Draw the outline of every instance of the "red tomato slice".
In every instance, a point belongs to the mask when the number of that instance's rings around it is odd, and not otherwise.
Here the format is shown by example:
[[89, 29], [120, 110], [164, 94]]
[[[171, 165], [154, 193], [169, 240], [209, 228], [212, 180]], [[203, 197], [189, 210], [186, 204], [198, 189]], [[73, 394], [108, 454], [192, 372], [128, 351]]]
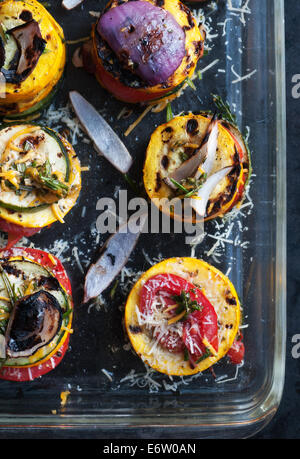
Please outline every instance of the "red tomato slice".
[[151, 93], [152, 92], [147, 93], [146, 91], [140, 89], [136, 89], [123, 85], [118, 79], [114, 78], [111, 74], [107, 72], [101, 64], [98, 64], [96, 67], [95, 73], [103, 87], [110, 91], [116, 98], [125, 102], [132, 103], [147, 102], [164, 96], [168, 91], [167, 90]]
[[234, 341], [231, 348], [229, 350], [227, 354], [232, 364], [239, 364], [243, 361], [245, 352], [245, 348], [244, 346], [242, 334], [240, 333], [239, 335]]
[[23, 237], [29, 237], [38, 232], [43, 228], [29, 228], [20, 226], [13, 223], [8, 222], [0, 217], [0, 230], [4, 232], [8, 233], [8, 239], [7, 244], [5, 248], [8, 249], [12, 247]]
[[[161, 336], [157, 331], [155, 333], [161, 345], [172, 352], [180, 352], [186, 347], [192, 357], [197, 359], [206, 352], [206, 346], [202, 343], [205, 338], [217, 353], [218, 349], [218, 334], [217, 315], [212, 305], [199, 288], [195, 287], [192, 283], [177, 275], [167, 273], [165, 274], [159, 274], [149, 279], [143, 286], [141, 290], [139, 308], [142, 313], [147, 314], [152, 313], [152, 306], [155, 300], [161, 295], [163, 295], [164, 309], [175, 302], [171, 297], [180, 295], [182, 291], [189, 293], [191, 301], [196, 300], [202, 309], [189, 314], [187, 318], [183, 323], [183, 331], [182, 336], [178, 335], [172, 327]], [[169, 316], [176, 314], [176, 307]]]
[[[52, 255], [51, 256], [46, 252], [38, 249], [30, 248], [13, 247], [9, 249], [1, 249], [0, 254], [3, 257], [24, 256], [38, 263], [47, 269], [52, 272], [62, 286], [71, 297], [72, 294], [71, 283], [63, 266], [59, 259]], [[0, 379], [15, 381], [29, 381], [41, 376], [54, 369], [60, 362], [68, 349], [69, 335], [63, 344], [56, 353], [40, 364], [38, 364], [28, 367], [3, 367], [0, 371]]]

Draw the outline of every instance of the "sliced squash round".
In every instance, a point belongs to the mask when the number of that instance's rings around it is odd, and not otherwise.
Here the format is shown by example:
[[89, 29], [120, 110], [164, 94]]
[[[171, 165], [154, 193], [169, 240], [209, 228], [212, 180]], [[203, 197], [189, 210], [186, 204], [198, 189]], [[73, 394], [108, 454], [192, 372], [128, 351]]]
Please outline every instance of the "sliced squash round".
[[[159, 372], [175, 376], [183, 376], [195, 374], [204, 371], [225, 356], [231, 347], [237, 334], [240, 325], [241, 309], [237, 293], [232, 283], [222, 272], [202, 260], [187, 257], [183, 258], [177, 258], [167, 259], [155, 265], [143, 274], [134, 286], [129, 295], [125, 309], [125, 326], [131, 343], [138, 356], [148, 365]], [[192, 364], [186, 357], [184, 349], [179, 349], [179, 352], [173, 352], [161, 345], [162, 341], [157, 339], [155, 328], [147, 327], [147, 321], [157, 324], [157, 320], [165, 322], [164, 326], [168, 326], [168, 321], [160, 314], [159, 319], [149, 316], [143, 317], [140, 310], [142, 289], [145, 283], [156, 276], [165, 274], [178, 276], [202, 291], [206, 298], [212, 305], [216, 314], [218, 327], [217, 334], [218, 340], [216, 352], [207, 342], [208, 349], [207, 356], [203, 354], [202, 358]], [[173, 336], [171, 327], [168, 336]]]
[[19, 124], [6, 127], [0, 131], [0, 178], [1, 182], [0, 199], [0, 217], [7, 222], [27, 228], [42, 228], [58, 220], [62, 222], [64, 217], [76, 203], [81, 187], [81, 172], [80, 163], [73, 148], [65, 138], [47, 127], [31, 124]]
[[[205, 32], [203, 28], [199, 28], [195, 19], [187, 6], [177, 0], [164, 0], [164, 2], [158, 2], [154, 0], [146, 0], [138, 3], [150, 4], [159, 10], [160, 9], [170, 15], [183, 33], [185, 42], [185, 50], [180, 64], [166, 80], [158, 83], [150, 83], [137, 74], [136, 68], [139, 67], [137, 63], [129, 59], [129, 68], [112, 49], [100, 33], [102, 28], [99, 25], [103, 15], [114, 8], [123, 8], [124, 3], [128, 3], [128, 0], [120, 3], [116, 0], [111, 0], [104, 10], [97, 23], [92, 30], [92, 37], [93, 47], [92, 54], [95, 67], [95, 75], [101, 85], [113, 94], [116, 98], [129, 103], [140, 103], [151, 102], [166, 98], [174, 98], [185, 82], [189, 78], [193, 75], [198, 61], [203, 56], [204, 46]], [[141, 44], [147, 41], [147, 48], [145, 60], [154, 53], [157, 48], [157, 42], [152, 46], [151, 41], [156, 33], [153, 32], [152, 37], [147, 37], [141, 36], [140, 40]], [[126, 33], [126, 28], [133, 18], [127, 17], [123, 27], [120, 28]], [[135, 28], [132, 25], [128, 30], [129, 36]], [[166, 59], [169, 63], [173, 56], [167, 56]], [[140, 23], [144, 21], [141, 19]]]
[[[72, 298], [51, 270], [37, 261], [24, 255], [20, 256], [17, 255], [1, 258], [0, 289], [0, 331], [1, 337], [5, 336], [7, 347], [7, 354], [2, 371], [6, 372], [8, 368], [12, 369], [27, 368], [42, 364], [50, 359], [68, 340], [73, 318], [73, 307]], [[45, 316], [42, 330], [38, 329], [43, 312], [42, 307], [35, 313], [33, 303], [39, 295], [53, 300], [56, 310], [59, 310], [59, 320], [52, 324], [49, 317]], [[8, 292], [8, 284], [18, 299], [14, 305], [11, 304]], [[55, 334], [44, 344], [39, 334], [44, 332]], [[19, 304], [26, 301], [26, 306], [25, 310], [18, 311]], [[32, 350], [25, 348], [32, 343], [34, 336], [35, 340]], [[30, 311], [25, 315], [26, 307]], [[53, 332], [54, 324], [58, 327]], [[26, 332], [22, 328], [25, 324]], [[32, 317], [32, 323], [28, 323]], [[28, 336], [27, 342], [24, 336]], [[35, 317], [37, 323], [33, 322]]]
[[[165, 213], [175, 218], [196, 221], [196, 216], [193, 211], [186, 219], [183, 209], [170, 206], [170, 202], [177, 197], [181, 199], [183, 203], [187, 201], [183, 198], [197, 199], [197, 193], [205, 184], [208, 179], [221, 171], [225, 171], [224, 177], [220, 179], [211, 192], [205, 209], [204, 220], [208, 220], [224, 215], [243, 200], [246, 184], [250, 177], [251, 165], [249, 152], [239, 130], [231, 124], [221, 119], [217, 120], [218, 131], [215, 155], [211, 164], [209, 173], [201, 175], [198, 183], [194, 180], [195, 170], [190, 167], [184, 171], [183, 166], [197, 159], [197, 154], [201, 155], [201, 145], [207, 141], [208, 137], [207, 133], [212, 122], [212, 115], [202, 114], [190, 114], [176, 117], [155, 129], [150, 139], [146, 152], [143, 175], [145, 189], [150, 199]], [[203, 165], [205, 159], [204, 157], [196, 167]], [[177, 181], [171, 178], [176, 177]], [[180, 178], [185, 178], [181, 182]]]
[[8, 119], [10, 115], [19, 115], [25, 112], [33, 113], [32, 107], [41, 108], [41, 101], [46, 100], [61, 79], [64, 70], [66, 58], [66, 49], [63, 31], [56, 21], [42, 5], [35, 0], [6, 0], [0, 3], [0, 45], [3, 57], [0, 70], [2, 76], [5, 80], [5, 97], [0, 97], [0, 115]]

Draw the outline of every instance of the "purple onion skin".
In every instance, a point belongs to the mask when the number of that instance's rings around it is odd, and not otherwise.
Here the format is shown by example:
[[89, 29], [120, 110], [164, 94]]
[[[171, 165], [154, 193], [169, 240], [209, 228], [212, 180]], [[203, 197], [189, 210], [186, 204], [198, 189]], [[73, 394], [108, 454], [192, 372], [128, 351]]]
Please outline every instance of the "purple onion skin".
[[134, 1], [125, 3], [116, 7], [112, 8], [103, 14], [98, 22], [97, 29], [98, 32], [116, 54], [121, 61], [150, 86], [154, 86], [167, 81], [180, 65], [185, 55], [185, 32], [172, 15], [168, 11], [144, 1]]

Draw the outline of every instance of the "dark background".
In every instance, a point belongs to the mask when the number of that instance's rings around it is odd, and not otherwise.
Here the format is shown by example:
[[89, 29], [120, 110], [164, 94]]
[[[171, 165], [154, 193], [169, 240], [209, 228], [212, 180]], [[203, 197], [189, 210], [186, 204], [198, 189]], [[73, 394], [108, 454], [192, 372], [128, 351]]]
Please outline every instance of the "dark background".
[[[300, 239], [299, 235], [300, 213], [300, 191], [298, 174], [300, 170], [299, 131], [300, 99], [292, 98], [292, 78], [294, 74], [300, 74], [300, 39], [299, 32], [300, 4], [299, 0], [286, 0], [285, 5], [286, 39], [286, 91], [287, 113], [287, 229], [288, 233], [287, 240], [287, 328], [287, 347], [285, 387], [281, 403], [278, 410], [273, 419], [265, 429], [252, 438], [263, 439], [300, 439], [300, 425], [299, 421], [300, 407], [300, 359], [293, 358], [291, 352], [293, 344], [292, 339], [293, 335], [300, 334]], [[86, 431], [72, 433], [70, 438], [103, 438], [98, 429], [96, 433]], [[16, 435], [3, 430], [0, 434], [0, 439], [11, 438], [26, 438], [20, 432]], [[57, 431], [52, 433], [50, 429], [42, 434], [43, 438], [57, 438]], [[60, 438], [68, 438], [67, 432], [58, 434]], [[36, 432], [29, 436], [36, 439], [41, 436]], [[131, 431], [130, 437], [134, 438]], [[97, 448], [101, 447], [98, 442]]]

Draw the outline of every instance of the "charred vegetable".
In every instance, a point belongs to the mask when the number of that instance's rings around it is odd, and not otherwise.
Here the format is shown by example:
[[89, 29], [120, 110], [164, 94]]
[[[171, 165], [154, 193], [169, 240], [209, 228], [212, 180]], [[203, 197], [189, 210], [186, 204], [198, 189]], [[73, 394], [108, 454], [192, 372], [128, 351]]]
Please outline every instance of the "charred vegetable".
[[[174, 118], [167, 123], [158, 127], [152, 135], [147, 149], [144, 170], [144, 183], [147, 194], [153, 200], [167, 198], [167, 201], [177, 197], [181, 199], [188, 198], [190, 207], [194, 209], [193, 220], [199, 217], [207, 220], [222, 216], [243, 200], [246, 185], [251, 172], [251, 166], [249, 152], [241, 134], [236, 126], [223, 119], [218, 114], [212, 115], [204, 113], [199, 115], [191, 114]], [[179, 214], [171, 210], [167, 202], [165, 206], [163, 202], [161, 210], [170, 214], [176, 218], [183, 218], [181, 207]]]
[[16, 1], [6, 0], [0, 3], [0, 70], [6, 81], [6, 96], [0, 100], [0, 115], [7, 119], [11, 116], [15, 118], [28, 119], [33, 116], [37, 117], [45, 105], [55, 93], [55, 89], [62, 76], [65, 63], [66, 51], [64, 42], [63, 31], [54, 19], [42, 5], [35, 0]]
[[31, 355], [37, 350], [43, 346], [47, 345], [53, 338], [61, 327], [62, 317], [62, 312], [58, 301], [52, 294], [43, 290], [41, 290], [33, 294], [29, 295], [22, 298], [15, 304], [9, 320], [6, 332], [7, 354], [11, 358], [22, 357], [27, 357]]
[[62, 265], [58, 259], [47, 253], [36, 249], [18, 249], [7, 250], [1, 253], [0, 268], [0, 342], [4, 343], [2, 355], [4, 362], [0, 372], [0, 379], [23, 381], [31, 380], [52, 370], [61, 360], [67, 350], [72, 321], [73, 309], [70, 282]]
[[203, 28], [199, 28], [189, 9], [179, 1], [167, 0], [159, 3], [153, 0], [131, 2], [126, 0], [120, 4], [117, 0], [113, 0], [107, 6], [93, 29], [92, 36], [93, 43], [92, 56], [95, 66], [95, 74], [100, 83], [118, 98], [126, 102], [134, 103], [152, 101], [159, 99], [174, 97], [187, 79], [194, 73], [197, 63], [203, 52], [203, 46], [205, 35]]

